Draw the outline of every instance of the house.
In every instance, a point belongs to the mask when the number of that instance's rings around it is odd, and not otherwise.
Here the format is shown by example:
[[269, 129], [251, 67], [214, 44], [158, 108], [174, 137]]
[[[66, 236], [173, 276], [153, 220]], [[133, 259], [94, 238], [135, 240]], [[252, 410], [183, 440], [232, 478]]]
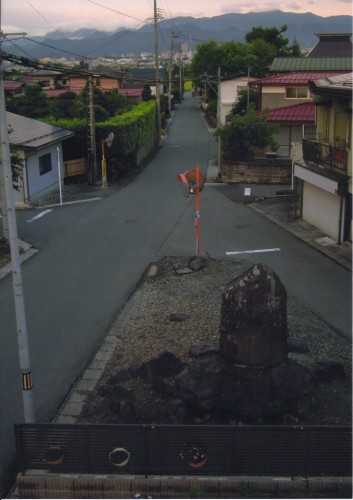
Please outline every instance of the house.
[[142, 98], [143, 88], [120, 88], [118, 92], [121, 95], [125, 98], [127, 103], [138, 103], [142, 101]]
[[12, 96], [19, 95], [23, 92], [23, 88], [26, 84], [25, 82], [21, 81], [4, 80], [4, 87], [5, 95], [8, 96]]
[[256, 80], [252, 80], [249, 85], [258, 89], [259, 101], [259, 109], [263, 111], [269, 111], [268, 121], [277, 124], [279, 128], [279, 132], [275, 135], [275, 139], [279, 146], [277, 153], [278, 156], [288, 157], [291, 153], [291, 144], [302, 140], [304, 133], [310, 133], [315, 124], [315, 107], [313, 103], [313, 99], [308, 87], [308, 81], [311, 79], [323, 78], [327, 76], [338, 74], [342, 74], [342, 72], [332, 72], [328, 71], [314, 72], [303, 72], [280, 74]]
[[302, 144], [302, 158], [296, 158], [293, 164], [293, 174], [300, 191], [300, 217], [319, 228], [339, 244], [347, 240], [352, 240], [352, 91], [353, 73], [330, 76], [308, 81], [309, 90], [313, 94], [316, 113], [316, 121], [315, 134], [305, 135]]
[[319, 41], [306, 57], [276, 57], [270, 68], [270, 72], [279, 73], [294, 71], [339, 71], [348, 72], [352, 71], [352, 50], [351, 33], [330, 33], [322, 34], [318, 33]]
[[[149, 85], [153, 96], [157, 95], [156, 94], [156, 76], [154, 68], [136, 68], [132, 69], [131, 76], [124, 78], [122, 84], [122, 88], [127, 89], [139, 89], [143, 88], [147, 84]], [[165, 68], [159, 68], [159, 94], [162, 95], [164, 91], [164, 81], [166, 77], [166, 72]]]
[[246, 75], [242, 75], [237, 77], [222, 77], [220, 84], [220, 122], [223, 126], [226, 122], [226, 117], [230, 112], [233, 106], [238, 99], [240, 90], [248, 89], [248, 83], [257, 79]]
[[[44, 91], [63, 89], [79, 93], [86, 87], [90, 74], [75, 74], [74, 72], [70, 73], [68, 69], [68, 74], [57, 71], [47, 70], [39, 70], [31, 73], [31, 83], [41, 85]], [[93, 85], [98, 87], [103, 91], [118, 90], [121, 85], [121, 78], [116, 76], [98, 75], [93, 75], [92, 78]]]
[[8, 125], [11, 130], [9, 137], [9, 142], [17, 146], [17, 152], [23, 160], [23, 173], [19, 191], [14, 191], [16, 205], [25, 205], [44, 192], [52, 189], [59, 185], [64, 176], [63, 161], [62, 143], [74, 135], [71, 131], [12, 113], [7, 111], [7, 117]]

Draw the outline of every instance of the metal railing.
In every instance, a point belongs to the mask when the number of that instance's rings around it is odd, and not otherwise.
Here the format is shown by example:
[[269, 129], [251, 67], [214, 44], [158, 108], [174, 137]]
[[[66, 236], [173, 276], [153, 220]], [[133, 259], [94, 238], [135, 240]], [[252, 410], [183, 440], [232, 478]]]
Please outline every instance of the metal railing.
[[314, 426], [233, 426], [123, 425], [63, 424], [21, 424], [15, 426], [15, 432], [19, 463], [22, 472], [34, 469], [60, 473], [65, 472], [74, 473], [158, 475], [252, 476], [322, 476], [352, 476], [352, 427]]
[[309, 161], [317, 165], [331, 170], [335, 170], [340, 173], [347, 174], [347, 159], [348, 153], [346, 148], [342, 147], [335, 147], [327, 143], [307, 139], [303, 139], [303, 156], [304, 160]]

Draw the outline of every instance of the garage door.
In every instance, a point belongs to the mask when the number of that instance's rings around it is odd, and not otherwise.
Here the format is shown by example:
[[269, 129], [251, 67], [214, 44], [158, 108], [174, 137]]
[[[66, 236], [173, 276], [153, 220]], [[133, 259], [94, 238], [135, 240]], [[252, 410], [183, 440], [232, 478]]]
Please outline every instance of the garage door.
[[303, 219], [307, 221], [322, 230], [327, 235], [337, 241], [338, 233], [340, 206], [340, 197], [323, 190], [307, 182], [304, 182], [303, 197]]

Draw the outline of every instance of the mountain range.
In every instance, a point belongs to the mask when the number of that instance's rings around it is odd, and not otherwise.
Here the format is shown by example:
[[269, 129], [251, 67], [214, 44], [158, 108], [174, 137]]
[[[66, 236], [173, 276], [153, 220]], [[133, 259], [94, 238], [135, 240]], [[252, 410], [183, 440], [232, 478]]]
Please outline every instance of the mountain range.
[[[292, 43], [296, 38], [303, 50], [311, 48], [318, 42], [317, 33], [352, 33], [352, 16], [337, 16], [323, 17], [310, 13], [283, 12], [278, 10], [273, 11], [250, 13], [244, 14], [234, 13], [208, 18], [179, 17], [160, 20], [158, 24], [159, 28], [159, 52], [165, 52], [169, 50], [173, 41], [175, 51], [180, 43], [186, 43], [191, 50], [195, 50], [198, 44], [206, 41], [213, 40], [222, 43], [233, 40], [245, 44], [245, 35], [255, 26], [280, 28], [285, 24], [289, 27], [284, 34]], [[11, 41], [3, 43], [3, 50], [12, 54], [37, 59], [48, 57], [54, 58], [107, 57], [115, 57], [125, 55], [139, 55], [143, 52], [154, 53], [154, 24], [147, 24], [138, 30], [120, 29], [114, 32], [109, 32], [85, 28], [72, 32], [57, 31], [49, 32], [45, 36], [20, 39], [14, 45]]]

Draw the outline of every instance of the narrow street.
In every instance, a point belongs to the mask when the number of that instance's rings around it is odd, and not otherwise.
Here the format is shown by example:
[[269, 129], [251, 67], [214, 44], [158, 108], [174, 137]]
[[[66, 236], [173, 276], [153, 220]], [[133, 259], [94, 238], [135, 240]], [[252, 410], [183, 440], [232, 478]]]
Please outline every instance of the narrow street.
[[[94, 202], [57, 207], [39, 218], [33, 219], [39, 212], [35, 210], [18, 211], [17, 215], [20, 238], [30, 243], [40, 251], [22, 267], [37, 422], [47, 422], [51, 420], [63, 399], [99, 345], [116, 316], [136, 288], [148, 265], [166, 255], [195, 255], [195, 238], [194, 221], [195, 199], [184, 199], [176, 178], [177, 174], [199, 166], [205, 175], [210, 161], [217, 158], [217, 145], [207, 128], [198, 108], [198, 100], [187, 94], [169, 126], [167, 139], [149, 165], [127, 186], [105, 198]], [[351, 273], [342, 268], [253, 211], [246, 205], [233, 202], [222, 193], [222, 187], [206, 185], [201, 195], [201, 254], [223, 258], [227, 252], [263, 249], [279, 249], [273, 252], [248, 254], [246, 258], [253, 262], [262, 262], [274, 268], [290, 293], [333, 327], [348, 335], [351, 331]], [[23, 421], [15, 316], [11, 275], [0, 282], [0, 352], [1, 442], [0, 459], [3, 472], [15, 457], [13, 424]]]

